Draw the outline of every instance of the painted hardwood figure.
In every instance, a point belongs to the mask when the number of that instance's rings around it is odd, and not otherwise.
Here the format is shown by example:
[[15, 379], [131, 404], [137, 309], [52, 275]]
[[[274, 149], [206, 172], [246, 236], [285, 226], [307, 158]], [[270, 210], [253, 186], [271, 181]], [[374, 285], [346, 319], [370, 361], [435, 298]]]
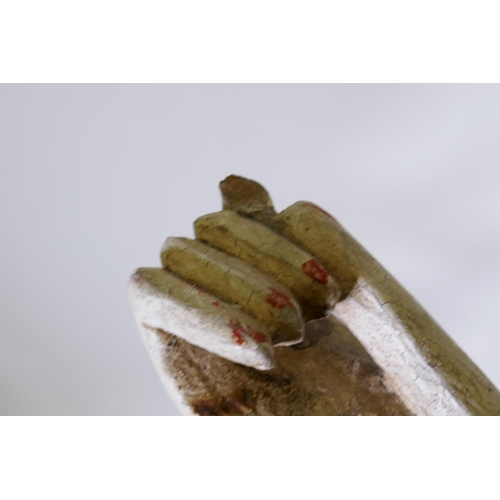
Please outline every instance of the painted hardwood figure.
[[256, 182], [231, 175], [220, 184], [223, 200], [223, 212], [200, 217], [195, 223], [196, 241], [169, 237], [162, 250], [162, 269], [138, 269], [130, 279], [129, 291], [138, 327], [158, 373], [171, 397], [185, 414], [208, 415], [500, 415], [500, 393], [473, 363], [409, 294], [333, 217], [312, 203], [298, 202], [277, 214], [265, 189]]

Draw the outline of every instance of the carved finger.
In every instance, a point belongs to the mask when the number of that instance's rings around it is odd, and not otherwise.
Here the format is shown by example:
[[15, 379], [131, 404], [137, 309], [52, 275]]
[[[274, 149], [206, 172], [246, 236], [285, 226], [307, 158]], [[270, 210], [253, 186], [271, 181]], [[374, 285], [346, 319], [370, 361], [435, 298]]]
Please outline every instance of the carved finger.
[[288, 288], [247, 263], [198, 241], [171, 237], [166, 240], [162, 248], [161, 257], [163, 267], [185, 280], [190, 282], [211, 293], [227, 303], [239, 305], [243, 311], [254, 317], [264, 324], [271, 335], [274, 345], [292, 345], [302, 341], [304, 327], [299, 305]]
[[129, 282], [129, 289], [133, 310], [138, 324], [144, 327], [163, 330], [174, 334], [190, 343], [237, 363], [263, 370], [271, 369], [274, 364], [274, 354], [271, 340], [271, 336], [264, 325], [235, 306], [227, 303], [216, 297], [183, 280], [164, 269], [150, 268], [142, 268], [135, 271]]
[[231, 175], [219, 183], [223, 201], [223, 209], [236, 212], [264, 223], [270, 220], [276, 213], [273, 204], [269, 195], [262, 185], [252, 180], [233, 175]]
[[197, 218], [194, 224], [196, 237], [203, 242], [239, 258], [251, 264], [273, 278], [280, 281], [290, 289], [299, 302], [305, 320], [320, 318], [325, 315], [326, 310], [333, 307], [340, 295], [340, 291], [335, 279], [317, 259], [293, 243], [262, 224], [231, 211], [222, 211]]

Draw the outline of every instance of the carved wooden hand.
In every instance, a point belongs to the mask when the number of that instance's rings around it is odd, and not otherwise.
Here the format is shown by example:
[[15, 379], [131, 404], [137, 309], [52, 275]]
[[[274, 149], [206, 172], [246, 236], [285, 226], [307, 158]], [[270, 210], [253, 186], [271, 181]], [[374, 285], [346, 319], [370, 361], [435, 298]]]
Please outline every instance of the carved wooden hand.
[[130, 278], [129, 291], [138, 326], [159, 375], [171, 397], [185, 414], [206, 415], [500, 415], [500, 393], [473, 363], [420, 306], [328, 213], [308, 202], [299, 202], [277, 214], [266, 191], [258, 183], [231, 175], [220, 184], [224, 205], [221, 212], [200, 217], [195, 223], [196, 240], [168, 238], [161, 251], [162, 268], [140, 268]]

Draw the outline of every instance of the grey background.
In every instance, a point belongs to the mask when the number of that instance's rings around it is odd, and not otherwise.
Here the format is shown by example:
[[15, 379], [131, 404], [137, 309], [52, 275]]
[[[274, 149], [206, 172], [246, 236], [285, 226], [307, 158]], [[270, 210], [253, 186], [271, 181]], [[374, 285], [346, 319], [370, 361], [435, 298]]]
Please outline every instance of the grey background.
[[158, 380], [135, 327], [126, 292], [127, 279], [135, 267], [159, 265], [159, 249], [166, 236], [192, 236], [192, 222], [197, 216], [221, 209], [217, 183], [232, 172], [252, 178], [267, 186], [278, 210], [300, 199], [312, 200], [330, 212], [402, 282], [490, 378], [500, 387], [500, 341], [498, 318], [500, 287], [500, 86], [487, 85], [1, 85], [0, 90], [0, 228], [1, 232], [0, 413], [32, 415], [119, 415], [178, 414]]

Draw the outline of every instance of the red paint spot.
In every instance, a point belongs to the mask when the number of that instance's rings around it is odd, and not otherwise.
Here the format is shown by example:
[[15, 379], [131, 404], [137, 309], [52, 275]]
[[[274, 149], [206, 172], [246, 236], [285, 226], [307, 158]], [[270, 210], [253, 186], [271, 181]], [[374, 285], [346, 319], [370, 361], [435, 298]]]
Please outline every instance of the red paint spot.
[[134, 275], [132, 278], [132, 279], [135, 283], [139, 283], [143, 281], [142, 276], [138, 275]]
[[316, 210], [322, 213], [331, 219], [335, 220], [334, 219], [333, 216], [318, 206], [312, 203], [308, 202], [309, 205]]
[[291, 299], [284, 294], [271, 287], [271, 293], [267, 295], [265, 299], [271, 306], [281, 310], [288, 306], [292, 307], [294, 309], [296, 308]]
[[249, 327], [245, 328], [240, 322], [234, 319], [231, 319], [230, 324], [232, 328], [232, 338], [238, 345], [242, 345], [245, 341], [245, 336], [250, 336], [255, 342], [259, 343], [263, 343], [268, 342], [268, 338], [263, 332], [255, 331], [251, 330]]
[[233, 329], [232, 333], [232, 337], [235, 342], [239, 345], [241, 345], [245, 342], [242, 332], [237, 329]]
[[212, 304], [214, 306], [218, 306], [221, 304], [217, 301], [213, 301]]
[[327, 270], [320, 264], [315, 259], [311, 259], [311, 260], [304, 262], [302, 266], [302, 271], [307, 275], [314, 280], [324, 284], [328, 284], [329, 280], [329, 274]]
[[239, 345], [242, 345], [245, 341], [245, 340], [244, 336], [246, 332], [242, 326], [237, 320], [231, 319], [230, 324], [232, 328], [232, 337], [235, 342]]
[[264, 333], [260, 332], [258, 332], [250, 331], [249, 333], [252, 338], [258, 343], [264, 343], [268, 341], [267, 337]]

